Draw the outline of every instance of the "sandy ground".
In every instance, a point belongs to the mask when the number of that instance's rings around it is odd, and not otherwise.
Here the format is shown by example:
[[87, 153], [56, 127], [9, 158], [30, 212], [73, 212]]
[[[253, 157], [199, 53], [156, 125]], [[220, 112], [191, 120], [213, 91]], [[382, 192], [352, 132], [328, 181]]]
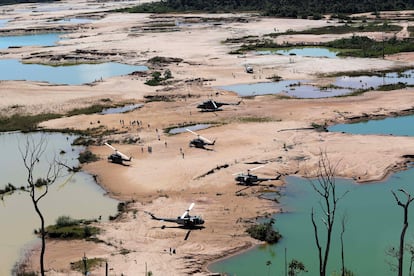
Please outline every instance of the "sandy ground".
[[[104, 243], [47, 241], [46, 264], [50, 275], [80, 275], [70, 270], [70, 263], [80, 259], [79, 252], [85, 252], [88, 258], [101, 257], [108, 261], [111, 275], [143, 275], [145, 271], [152, 271], [156, 275], [207, 275], [206, 265], [212, 261], [258, 244], [245, 234], [246, 226], [259, 216], [280, 211], [280, 207], [273, 201], [260, 199], [260, 195], [269, 189], [283, 191], [283, 180], [269, 182], [270, 186], [255, 186], [239, 192], [243, 187], [235, 185], [234, 174], [264, 164], [257, 174], [262, 177], [293, 174], [312, 177], [321, 151], [326, 152], [333, 163], [339, 162], [338, 176], [352, 178], [361, 183], [385, 178], [390, 172], [404, 168], [406, 160], [402, 155], [414, 155], [414, 138], [387, 136], [365, 136], [313, 131], [308, 129], [312, 123], [328, 125], [360, 116], [387, 116], [414, 108], [414, 88], [385, 92], [369, 92], [360, 96], [309, 100], [288, 99], [272, 96], [261, 96], [245, 99], [238, 105], [223, 106], [223, 111], [212, 113], [198, 112], [195, 105], [211, 97], [218, 101], [236, 103], [241, 99], [235, 94], [218, 90], [215, 86], [263, 81], [275, 75], [288, 79], [309, 79], [316, 83], [327, 84], [331, 79], [317, 76], [324, 73], [345, 72], [360, 70], [380, 70], [413, 65], [413, 54], [401, 54], [383, 59], [336, 59], [301, 57], [243, 55], [228, 55], [237, 45], [230, 46], [221, 42], [229, 38], [237, 38], [250, 35], [261, 36], [269, 33], [323, 26], [337, 23], [325, 20], [264, 19], [251, 15], [214, 15], [196, 14], [214, 23], [189, 23], [167, 32], [154, 29], [156, 25], [189, 20], [193, 15], [110, 14], [105, 12], [106, 8], [132, 4], [139, 1], [109, 2], [103, 3], [78, 0], [70, 2], [71, 9], [67, 9], [69, 1], [63, 1], [58, 4], [61, 8], [52, 11], [30, 12], [36, 4], [3, 7], [0, 17], [11, 20], [5, 29], [13, 33], [17, 29], [50, 28], [50, 19], [65, 17], [91, 17], [97, 20], [77, 28], [55, 47], [26, 47], [0, 50], [1, 58], [19, 58], [32, 61], [48, 61], [45, 56], [73, 54], [77, 49], [119, 54], [99, 57], [102, 61], [115, 61], [141, 65], [154, 56], [181, 58], [183, 62], [165, 65], [164, 69], [170, 69], [176, 81], [167, 87], [150, 87], [144, 84], [146, 77], [132, 75], [109, 78], [92, 85], [62, 86], [20, 81], [0, 81], [0, 110], [2, 114], [23, 113], [63, 112], [109, 98], [116, 102], [131, 101], [144, 103], [144, 95], [185, 96], [169, 102], [146, 102], [142, 108], [126, 114], [98, 115], [83, 115], [58, 119], [42, 123], [45, 128], [73, 128], [85, 130], [89, 128], [100, 127], [118, 132], [104, 139], [121, 141], [127, 138], [139, 138], [139, 143], [115, 145], [120, 151], [134, 157], [127, 167], [106, 162], [111, 150], [103, 145], [89, 147], [102, 160], [83, 166], [84, 170], [96, 175], [99, 182], [113, 197], [131, 202], [128, 206], [128, 211], [115, 221], [98, 224], [105, 231], [97, 237]], [[171, 136], [162, 131], [172, 126], [207, 122], [215, 126], [198, 132], [203, 136], [217, 141], [210, 151], [187, 147], [193, 136], [188, 132]], [[162, 217], [176, 217], [186, 210], [191, 202], [196, 202], [191, 214], [201, 214], [206, 222], [203, 229], [189, 231], [152, 219], [144, 212], [151, 212]], [[284, 41], [327, 41], [340, 36], [300, 36], [278, 37]], [[35, 247], [29, 266], [37, 271], [38, 252]], [[91, 275], [103, 275], [104, 266], [92, 270]], [[254, 66], [254, 74], [245, 74], [244, 65]], [[137, 120], [142, 121], [141, 127], [129, 123]], [[176, 254], [170, 254], [170, 248], [176, 249]], [[202, 77], [204, 82], [194, 81]], [[234, 20], [237, 16], [245, 20]]]

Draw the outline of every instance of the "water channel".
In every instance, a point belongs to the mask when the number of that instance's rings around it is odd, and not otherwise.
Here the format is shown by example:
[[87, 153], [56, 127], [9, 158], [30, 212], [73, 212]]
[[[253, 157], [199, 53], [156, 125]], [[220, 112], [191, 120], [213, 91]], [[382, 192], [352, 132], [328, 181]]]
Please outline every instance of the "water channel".
[[[339, 192], [349, 191], [339, 205], [339, 214], [346, 214], [347, 219], [345, 237], [345, 266], [357, 275], [371, 275], [386, 276], [396, 274], [390, 270], [390, 262], [396, 262], [385, 253], [391, 247], [397, 247], [402, 226], [403, 213], [402, 208], [398, 206], [391, 192], [402, 188], [414, 195], [414, 186], [412, 182], [414, 178], [414, 168], [412, 168], [392, 175], [382, 182], [359, 185], [350, 180], [342, 179], [337, 179], [337, 185]], [[225, 272], [231, 275], [285, 275], [285, 249], [287, 260], [296, 259], [304, 263], [309, 272], [302, 275], [319, 275], [317, 253], [310, 215], [311, 209], [319, 210], [318, 200], [320, 200], [311, 186], [309, 180], [296, 177], [287, 177], [286, 189], [280, 200], [284, 213], [277, 215], [275, 227], [282, 233], [283, 239], [277, 245], [269, 246], [259, 246], [240, 255], [226, 259], [211, 265], [210, 270], [217, 272]], [[328, 271], [328, 276], [333, 272], [340, 273], [340, 246], [339, 241], [340, 223], [337, 223]], [[391, 118], [395, 120], [393, 124], [400, 124], [400, 129], [395, 131], [392, 135], [407, 135], [407, 129], [412, 128], [414, 116], [410, 116], [411, 123], [407, 122], [409, 117]], [[360, 123], [364, 129], [373, 128], [369, 133], [390, 133], [386, 128], [388, 124], [388, 119], [377, 121], [373, 124]], [[336, 128], [335, 131], [353, 133], [352, 129], [359, 124], [351, 124]], [[411, 225], [407, 230], [406, 242], [414, 243], [414, 229]], [[405, 271], [408, 271], [409, 257], [408, 251], [405, 256]], [[414, 213], [411, 208], [409, 215], [410, 222], [414, 221]], [[272, 263], [266, 266], [267, 261]]]
[[[46, 197], [41, 200], [40, 207], [45, 217], [46, 225], [54, 224], [56, 219], [60, 216], [65, 215], [78, 219], [95, 219], [101, 216], [103, 220], [108, 220], [108, 216], [116, 214], [117, 201], [105, 196], [105, 191], [96, 184], [92, 176], [82, 172], [76, 173], [66, 173], [52, 186]], [[2, 221], [2, 226], [0, 238], [0, 275], [11, 275], [10, 271], [19, 257], [24, 254], [23, 248], [37, 239], [33, 233], [33, 229], [39, 229], [40, 221], [33, 207], [28, 192], [18, 191], [10, 195], [5, 195], [0, 202], [0, 217]], [[56, 155], [60, 156], [69, 166], [78, 166], [77, 157], [82, 148], [70, 145], [76, 137], [58, 133], [41, 134], [43, 133], [26, 134], [16, 133], [0, 133], [0, 146], [2, 154], [0, 161], [0, 173], [1, 177], [0, 188], [3, 189], [9, 182], [17, 187], [25, 186], [27, 175], [18, 146], [23, 146], [26, 140], [26, 136], [31, 135], [37, 142], [43, 134], [47, 141], [47, 150], [44, 155], [44, 159], [40, 159], [39, 166], [38, 177], [43, 177], [48, 163]]]

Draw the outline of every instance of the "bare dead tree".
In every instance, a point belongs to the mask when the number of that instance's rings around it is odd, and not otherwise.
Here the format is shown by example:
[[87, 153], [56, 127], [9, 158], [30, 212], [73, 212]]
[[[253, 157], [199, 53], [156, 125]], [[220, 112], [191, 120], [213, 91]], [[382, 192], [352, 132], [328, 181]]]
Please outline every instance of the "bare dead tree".
[[340, 235], [341, 249], [341, 256], [342, 272], [342, 276], [345, 276], [346, 274], [345, 262], [344, 245], [344, 237], [346, 221], [346, 216], [344, 215], [341, 220], [341, 231]]
[[405, 203], [403, 203], [394, 191], [391, 191], [398, 205], [402, 207], [404, 211], [403, 227], [401, 232], [400, 237], [399, 251], [397, 255], [398, 261], [398, 276], [402, 276], [403, 274], [403, 264], [404, 246], [404, 242], [406, 231], [408, 227], [408, 209], [410, 204], [414, 199], [409, 193], [402, 189], [397, 190], [404, 194], [407, 198]]
[[323, 224], [325, 227], [326, 242], [323, 246], [320, 236], [323, 234], [321, 228], [316, 221], [314, 208], [312, 208], [311, 215], [311, 219], [313, 226], [315, 240], [318, 252], [319, 264], [319, 270], [320, 276], [325, 276], [331, 245], [332, 234], [334, 225], [338, 202], [345, 196], [347, 192], [342, 193], [339, 197], [336, 192], [336, 187], [335, 176], [339, 161], [335, 166], [331, 164], [326, 152], [321, 151], [320, 153], [317, 170], [316, 181], [310, 181], [313, 188], [321, 198], [320, 207], [322, 211], [322, 215], [321, 219]]
[[51, 162], [50, 162], [43, 178], [37, 178], [35, 175], [41, 158], [45, 152], [47, 147], [47, 142], [45, 136], [41, 136], [40, 140], [36, 141], [32, 136], [27, 136], [24, 146], [19, 145], [19, 149], [27, 172], [27, 186], [25, 190], [29, 193], [35, 210], [40, 219], [41, 252], [40, 255], [40, 270], [42, 276], [45, 276], [44, 257], [46, 246], [46, 241], [45, 222], [43, 214], [39, 207], [39, 201], [46, 196], [49, 190], [49, 186], [56, 182], [56, 181], [60, 175], [63, 164], [55, 159]]

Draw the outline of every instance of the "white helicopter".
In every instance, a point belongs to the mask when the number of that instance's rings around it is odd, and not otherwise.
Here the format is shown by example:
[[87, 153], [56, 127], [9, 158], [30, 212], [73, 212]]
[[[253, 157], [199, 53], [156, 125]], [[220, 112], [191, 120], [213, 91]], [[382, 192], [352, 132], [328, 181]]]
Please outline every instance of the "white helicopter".
[[108, 161], [119, 164], [123, 164], [124, 161], [131, 161], [132, 159], [132, 157], [129, 157], [116, 149], [116, 148], [109, 144], [105, 142], [104, 144], [113, 150], [114, 150], [114, 153], [108, 156]]
[[208, 139], [187, 128], [186, 129], [187, 131], [197, 136], [198, 137], [190, 141], [189, 146], [192, 147], [200, 148], [208, 150], [212, 150], [205, 147], [207, 145], [213, 145], [215, 144], [215, 140], [211, 141]]
[[163, 221], [176, 223], [184, 226], [184, 228], [195, 228], [200, 225], [204, 224], [204, 221], [201, 216], [190, 216], [189, 211], [194, 207], [195, 203], [191, 203], [188, 209], [180, 216], [176, 218], [160, 218], [149, 212], [145, 212], [150, 215], [152, 219], [157, 220]]

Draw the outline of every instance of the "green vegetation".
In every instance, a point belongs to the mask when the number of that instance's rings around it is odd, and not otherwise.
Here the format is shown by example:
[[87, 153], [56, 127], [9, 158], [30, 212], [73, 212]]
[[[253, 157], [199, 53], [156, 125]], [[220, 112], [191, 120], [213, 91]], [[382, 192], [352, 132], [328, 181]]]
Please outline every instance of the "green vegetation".
[[403, 89], [407, 87], [407, 85], [406, 83], [398, 82], [399, 83], [391, 84], [387, 84], [379, 86], [376, 90], [381, 91], [389, 91], [394, 90]]
[[151, 74], [152, 78], [146, 81], [145, 84], [149, 85], [150, 86], [155, 86], [162, 85], [166, 84], [166, 80], [171, 79], [172, 77], [171, 71], [168, 69], [167, 70], [166, 69], [162, 75], [161, 72], [157, 71], [156, 71]]
[[[330, 48], [339, 52], [338, 56], [366, 57], [371, 58], [380, 57], [401, 52], [414, 52], [414, 44], [409, 40], [397, 40], [396, 37], [382, 41], [376, 41], [364, 36], [353, 36], [350, 38], [346, 38], [335, 40], [330, 42], [317, 44], [316, 46]], [[271, 50], [292, 47], [310, 46], [298, 44], [293, 45], [289, 44], [278, 44], [269, 39], [265, 39], [251, 44], [247, 43], [242, 45], [239, 49], [232, 52], [240, 54], [247, 51], [262, 50]]]
[[269, 77], [266, 78], [272, 80], [274, 82], [278, 82], [282, 80], [283, 78], [281, 76], [277, 75], [273, 75]]
[[112, 107], [116, 107], [114, 105], [102, 104], [96, 104], [84, 108], [80, 108], [74, 109], [68, 112], [67, 115], [68, 116], [73, 116], [85, 114], [90, 114], [99, 113], [103, 111], [104, 109]]
[[253, 225], [249, 227], [246, 231], [251, 237], [271, 244], [276, 243], [279, 241], [282, 236], [279, 232], [273, 229], [274, 219], [270, 219], [270, 221], [260, 224]]
[[338, 77], [343, 76], [345, 75], [350, 77], [367, 76], [373, 76], [384, 77], [386, 73], [390, 73], [395, 72], [398, 74], [398, 77], [410, 77], [410, 76], [403, 73], [405, 71], [414, 69], [412, 66], [405, 66], [403, 67], [393, 68], [377, 71], [379, 70], [366, 70], [343, 72], [338, 72], [330, 74], [322, 74], [318, 77]]
[[63, 239], [85, 239], [90, 237], [99, 233], [99, 228], [92, 226], [88, 225], [91, 221], [77, 220], [73, 219], [67, 216], [60, 216], [56, 221], [55, 225], [48, 226], [46, 229], [48, 237], [52, 238]]
[[170, 63], [179, 63], [183, 61], [183, 59], [179, 58], [174, 58], [164, 57], [156, 56], [148, 60], [148, 63], [152, 63], [150, 64], [161, 66], [166, 65]]
[[243, 123], [253, 123], [270, 122], [275, 121], [271, 118], [269, 117], [240, 117], [236, 119]]
[[88, 146], [93, 144], [94, 142], [95, 141], [89, 138], [87, 138], [83, 136], [80, 136], [76, 138], [72, 143], [72, 145]]
[[118, 218], [119, 216], [128, 211], [128, 204], [134, 201], [130, 201], [128, 202], [119, 202], [117, 206], [118, 213], [114, 216], [109, 216], [109, 220], [114, 220]]
[[17, 271], [16, 276], [36, 276], [39, 275], [35, 272], [18, 272]]
[[267, 16], [312, 18], [317, 20], [322, 18], [322, 14], [332, 13], [339, 17], [344, 17], [344, 14], [367, 12], [375, 12], [387, 10], [405, 10], [414, 8], [414, 2], [407, 0], [394, 1], [388, 0], [381, 1], [377, 0], [369, 0], [363, 1], [351, 0], [346, 2], [338, 0], [329, 1], [317, 0], [300, 0], [287, 2], [282, 0], [225, 0], [217, 1], [189, 0], [166, 0], [158, 2], [145, 3], [135, 7], [117, 10], [122, 12], [145, 13], [194, 12], [209, 12], [213, 13], [226, 12], [257, 12]]
[[91, 271], [95, 268], [100, 266], [106, 262], [106, 259], [100, 258], [90, 258], [92, 259], [87, 258], [84, 260], [80, 260], [76, 262], [71, 263], [71, 269], [79, 272], [84, 273], [85, 267], [85, 263], [86, 261], [86, 266], [89, 271]]
[[3, 5], [8, 5], [24, 3], [35, 3], [39, 2], [40, 3], [47, 2], [51, 2], [60, 1], [58, 0], [3, 0], [1, 1], [0, 2], [0, 6]]
[[99, 157], [91, 152], [92, 151], [87, 150], [80, 153], [78, 159], [81, 164], [85, 163], [89, 163], [94, 162], [100, 159], [99, 158]]
[[316, 131], [321, 132], [325, 132], [327, 131], [326, 124], [324, 125], [318, 124], [313, 122], [311, 125], [311, 127], [315, 129]]
[[365, 57], [380, 57], [384, 55], [394, 54], [401, 52], [410, 52], [414, 51], [414, 44], [409, 40], [398, 40], [394, 38], [383, 41], [376, 41], [371, 39], [367, 37], [359, 36], [353, 36], [350, 38], [346, 38], [337, 40], [323, 44], [327, 47], [339, 49], [341, 51], [338, 55], [342, 56]]
[[53, 114], [47, 113], [49, 114], [27, 115], [21, 115], [15, 114], [10, 117], [0, 116], [0, 132], [22, 130], [20, 131], [28, 132], [36, 130], [38, 124], [41, 122], [61, 117], [62, 115], [57, 114]]
[[302, 262], [295, 259], [292, 259], [289, 264], [289, 268], [288, 273], [289, 276], [295, 276], [301, 273], [302, 272], [307, 272], [305, 265]]
[[401, 31], [402, 27], [401, 26], [389, 24], [386, 21], [381, 23], [379, 22], [375, 22], [352, 24], [346, 24], [338, 26], [326, 26], [317, 28], [313, 28], [306, 30], [298, 31], [294, 31], [290, 30], [285, 33], [273, 33], [269, 36], [276, 36], [290, 34], [290, 35], [295, 34], [312, 34], [316, 35], [329, 34], [342, 34], [360, 32], [397, 32]]
[[[0, 116], [0, 132], [12, 131], [16, 131], [31, 132], [37, 130], [39, 123], [50, 120], [63, 117], [64, 116], [74, 116], [84, 114], [89, 114], [100, 113], [103, 109], [122, 106], [131, 103], [125, 102], [121, 103], [113, 104], [110, 99], [107, 98], [99, 100], [104, 104], [97, 104], [82, 108], [73, 109], [65, 114], [47, 113], [44, 114], [28, 115], [15, 114], [11, 116]], [[73, 133], [77, 131], [72, 129], [65, 130], [68, 132]], [[10, 108], [17, 108], [20, 106], [16, 105]], [[168, 78], [168, 73], [165, 73]], [[60, 129], [59, 132], [63, 132]]]

